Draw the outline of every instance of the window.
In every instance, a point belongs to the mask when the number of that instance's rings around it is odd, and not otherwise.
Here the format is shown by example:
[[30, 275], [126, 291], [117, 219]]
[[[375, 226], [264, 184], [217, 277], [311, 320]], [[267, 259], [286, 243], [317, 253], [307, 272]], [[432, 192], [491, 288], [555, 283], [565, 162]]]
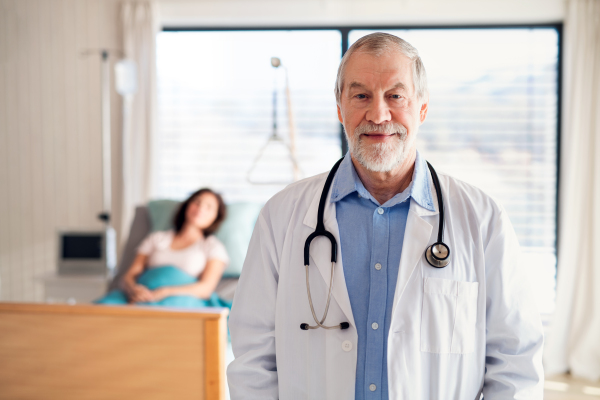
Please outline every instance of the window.
[[[277, 91], [277, 113], [278, 133], [289, 141], [284, 69], [270, 67], [270, 57], [277, 56], [287, 68], [297, 132], [298, 161], [304, 177], [327, 171], [341, 155], [341, 132], [336, 113], [333, 85], [343, 47], [374, 30], [345, 29], [220, 31], [165, 31], [158, 35], [159, 124], [154, 179], [154, 198], [182, 198], [199, 187], [209, 186], [223, 193], [227, 201], [265, 201], [284, 185], [251, 185], [246, 177], [258, 152], [272, 134], [273, 90]], [[556, 214], [558, 153], [559, 29], [551, 27], [441, 29], [404, 29], [382, 30], [406, 39], [419, 50], [428, 74], [430, 99], [428, 119], [420, 129], [417, 148], [438, 169], [476, 186], [498, 199], [511, 219], [523, 250], [522, 267], [531, 273], [535, 293], [541, 312], [552, 313], [554, 308], [556, 260]], [[289, 157], [284, 149], [265, 158], [261, 172], [266, 180], [291, 169]]]
[[[537, 285], [533, 286], [541, 312], [553, 313], [555, 288], [556, 254], [557, 142], [558, 76], [558, 31], [551, 28], [507, 29], [418, 29], [385, 31], [403, 38], [417, 48], [423, 60], [429, 80], [430, 98], [428, 117], [420, 129], [417, 145], [423, 155], [438, 169], [476, 186], [497, 199], [507, 211], [522, 247], [522, 267], [528, 270]], [[354, 30], [350, 32], [350, 44], [372, 31]]]
[[[306, 177], [327, 171], [341, 156], [341, 141], [333, 88], [341, 53], [340, 32], [336, 30], [304, 31], [216, 31], [163, 32], [158, 35], [157, 55], [159, 112], [153, 187], [153, 198], [183, 198], [198, 188], [207, 186], [221, 192], [227, 202], [242, 201], [264, 202], [286, 185], [252, 185], [247, 178], [259, 150], [264, 147], [273, 131], [273, 90], [277, 92], [277, 124], [279, 136], [289, 143], [288, 114], [285, 86], [286, 69], [271, 67], [271, 57], [278, 57], [287, 70], [296, 129], [297, 156], [301, 175]], [[291, 181], [292, 165], [288, 150], [277, 142], [268, 145], [249, 178], [255, 182]]]

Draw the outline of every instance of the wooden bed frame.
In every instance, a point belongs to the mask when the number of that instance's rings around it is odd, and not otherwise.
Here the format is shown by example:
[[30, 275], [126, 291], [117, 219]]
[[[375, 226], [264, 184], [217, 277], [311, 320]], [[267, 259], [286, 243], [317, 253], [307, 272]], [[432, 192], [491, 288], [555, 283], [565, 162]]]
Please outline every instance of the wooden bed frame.
[[226, 321], [228, 309], [178, 310], [125, 306], [68, 305], [0, 303], [0, 399], [132, 399], [197, 399], [225, 400], [225, 356], [227, 336]]

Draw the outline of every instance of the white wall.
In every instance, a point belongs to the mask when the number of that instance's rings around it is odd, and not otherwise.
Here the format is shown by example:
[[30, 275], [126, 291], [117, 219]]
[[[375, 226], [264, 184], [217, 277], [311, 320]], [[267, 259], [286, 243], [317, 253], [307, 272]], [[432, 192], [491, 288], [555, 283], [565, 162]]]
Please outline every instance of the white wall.
[[537, 23], [558, 22], [563, 20], [565, 11], [565, 0], [251, 0], [159, 0], [160, 15], [164, 26], [276, 26], [299, 25], [313, 26], [322, 25], [383, 25], [464, 24]]
[[[42, 287], [36, 277], [55, 268], [56, 253], [55, 232], [60, 227], [101, 227], [95, 217], [102, 208], [101, 187], [100, 56], [81, 58], [80, 53], [84, 49], [119, 48], [121, 44], [119, 21], [119, 2], [115, 0], [0, 0], [0, 299], [4, 301], [42, 301]], [[117, 209], [120, 165], [120, 99], [113, 92], [113, 158], [114, 202]]]

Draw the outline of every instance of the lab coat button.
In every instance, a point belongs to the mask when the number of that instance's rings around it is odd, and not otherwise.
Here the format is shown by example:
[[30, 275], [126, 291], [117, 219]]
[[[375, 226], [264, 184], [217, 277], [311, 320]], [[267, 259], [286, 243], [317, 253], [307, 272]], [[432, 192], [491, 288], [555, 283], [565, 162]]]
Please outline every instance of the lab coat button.
[[378, 323], [374, 322], [372, 324], [372, 328], [373, 330], [377, 330], [379, 326]]
[[384, 209], [380, 207], [377, 209], [378, 214], [380, 214], [380, 215], [384, 213]]
[[344, 340], [342, 344], [342, 349], [347, 352], [351, 351], [353, 347], [352, 342], [348, 340]]
[[377, 388], [375, 384], [370, 384], [369, 388], [372, 392], [376, 391]]
[[382, 266], [380, 263], [376, 263], [375, 265], [375, 269], [377, 270], [381, 270]]

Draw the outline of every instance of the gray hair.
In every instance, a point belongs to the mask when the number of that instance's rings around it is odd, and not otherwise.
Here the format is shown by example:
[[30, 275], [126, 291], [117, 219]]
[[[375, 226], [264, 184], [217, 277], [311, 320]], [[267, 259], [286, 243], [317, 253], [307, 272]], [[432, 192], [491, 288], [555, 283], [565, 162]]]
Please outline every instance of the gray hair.
[[356, 41], [347, 51], [343, 57], [339, 66], [334, 90], [337, 104], [340, 105], [342, 91], [344, 83], [344, 74], [348, 61], [352, 54], [360, 50], [361, 51], [378, 56], [391, 49], [398, 50], [412, 61], [413, 81], [417, 97], [420, 101], [428, 96], [427, 79], [424, 66], [416, 48], [404, 40], [396, 36], [387, 33], [377, 32], [365, 36]]

